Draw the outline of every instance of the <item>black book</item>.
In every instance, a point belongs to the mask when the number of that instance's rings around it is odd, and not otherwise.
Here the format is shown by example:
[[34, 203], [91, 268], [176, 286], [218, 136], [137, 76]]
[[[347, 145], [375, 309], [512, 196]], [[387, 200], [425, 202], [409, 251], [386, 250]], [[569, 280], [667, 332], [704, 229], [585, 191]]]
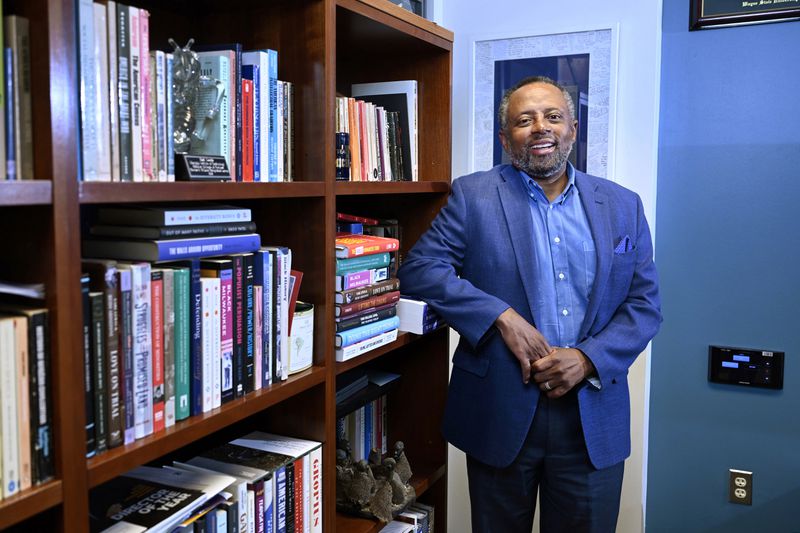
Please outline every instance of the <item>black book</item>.
[[93, 362], [92, 371], [94, 402], [95, 440], [97, 453], [107, 450], [106, 390], [106, 364], [105, 343], [106, 339], [104, 309], [104, 292], [90, 292], [89, 297], [91, 312], [91, 354]]
[[232, 322], [233, 332], [233, 375], [234, 397], [241, 397], [245, 392], [244, 384], [245, 362], [245, 336], [244, 332], [245, 326], [246, 287], [245, 258], [243, 254], [231, 255], [233, 266], [232, 292], [233, 300], [233, 318]]
[[255, 349], [254, 342], [255, 336], [254, 281], [254, 254], [250, 253], [244, 255], [244, 295], [245, 299], [244, 312], [244, 369], [243, 376], [245, 393], [254, 391], [255, 382]]
[[88, 274], [82, 274], [81, 279], [83, 325], [84, 379], [85, 421], [87, 452], [87, 458], [95, 455], [96, 451], [94, 411], [93, 375], [92, 344], [91, 331], [92, 323], [92, 319], [89, 295], [89, 288], [90, 278]]
[[180, 226], [149, 226], [95, 225], [90, 228], [90, 233], [95, 236], [120, 238], [129, 239], [160, 240], [176, 238], [185, 238], [256, 233], [256, 224], [251, 221], [184, 225]]
[[391, 306], [391, 307], [375, 311], [368, 311], [336, 322], [336, 331], [337, 333], [372, 323], [377, 321], [396, 316], [396, 306]]

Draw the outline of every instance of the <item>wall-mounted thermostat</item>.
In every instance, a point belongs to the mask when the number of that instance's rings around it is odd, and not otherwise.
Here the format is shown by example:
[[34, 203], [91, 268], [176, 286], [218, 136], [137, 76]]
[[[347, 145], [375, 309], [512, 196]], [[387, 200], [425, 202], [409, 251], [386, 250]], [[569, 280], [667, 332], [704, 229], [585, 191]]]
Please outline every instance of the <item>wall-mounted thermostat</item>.
[[783, 389], [784, 352], [768, 351], [716, 346], [711, 345], [709, 349], [709, 361], [708, 380], [712, 382], [776, 389]]

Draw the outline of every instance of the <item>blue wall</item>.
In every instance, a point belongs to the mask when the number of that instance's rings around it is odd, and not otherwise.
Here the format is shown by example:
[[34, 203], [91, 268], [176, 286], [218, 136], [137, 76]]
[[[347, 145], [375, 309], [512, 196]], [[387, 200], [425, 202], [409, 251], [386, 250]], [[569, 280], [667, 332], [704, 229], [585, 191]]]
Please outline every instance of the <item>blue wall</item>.
[[[656, 260], [660, 271], [665, 321], [653, 345], [646, 519], [647, 533], [683, 531], [740, 532], [800, 531], [800, 21], [688, 32], [689, 0], [664, 0], [656, 241]], [[707, 351], [709, 343], [786, 351], [784, 390], [770, 391], [707, 383]], [[754, 471], [753, 507], [727, 503], [728, 468]]]

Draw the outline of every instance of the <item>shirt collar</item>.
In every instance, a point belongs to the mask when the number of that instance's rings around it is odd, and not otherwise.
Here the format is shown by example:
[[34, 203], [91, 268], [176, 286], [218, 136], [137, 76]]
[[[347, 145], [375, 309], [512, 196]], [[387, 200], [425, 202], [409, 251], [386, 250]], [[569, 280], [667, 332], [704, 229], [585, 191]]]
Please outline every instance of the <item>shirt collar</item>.
[[[551, 203], [544, 192], [541, 186], [525, 172], [518, 169], [518, 172], [523, 182], [530, 192], [533, 199], [537, 201], [542, 201], [547, 204]], [[568, 160], [566, 170], [568, 182], [564, 190], [552, 203], [555, 204], [562, 204], [569, 196], [573, 191], [577, 192], [575, 185], [575, 169]]]

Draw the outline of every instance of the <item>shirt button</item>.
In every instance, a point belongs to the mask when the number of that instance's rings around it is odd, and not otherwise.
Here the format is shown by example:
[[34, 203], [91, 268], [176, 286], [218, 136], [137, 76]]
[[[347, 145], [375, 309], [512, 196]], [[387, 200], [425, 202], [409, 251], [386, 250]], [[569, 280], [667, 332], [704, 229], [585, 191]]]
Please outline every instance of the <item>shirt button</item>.
[[558, 236], [554, 238], [554, 242], [557, 244], [561, 242], [560, 236], [559, 238]]
[[563, 309], [562, 311], [562, 315], [567, 316], [569, 313], [567, 309]]
[[558, 276], [559, 280], [563, 280], [565, 279], [565, 275], [563, 273], [559, 273]]

